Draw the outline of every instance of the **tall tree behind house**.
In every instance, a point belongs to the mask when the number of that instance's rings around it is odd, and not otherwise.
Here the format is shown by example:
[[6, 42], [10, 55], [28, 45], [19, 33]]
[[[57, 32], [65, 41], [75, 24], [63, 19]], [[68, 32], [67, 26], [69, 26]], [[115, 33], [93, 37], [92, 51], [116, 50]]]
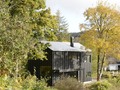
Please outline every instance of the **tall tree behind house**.
[[61, 16], [61, 14], [59, 10], [56, 12], [56, 17], [58, 30], [57, 30], [56, 34], [58, 41], [68, 41], [69, 39], [68, 28], [68, 24], [64, 16]]

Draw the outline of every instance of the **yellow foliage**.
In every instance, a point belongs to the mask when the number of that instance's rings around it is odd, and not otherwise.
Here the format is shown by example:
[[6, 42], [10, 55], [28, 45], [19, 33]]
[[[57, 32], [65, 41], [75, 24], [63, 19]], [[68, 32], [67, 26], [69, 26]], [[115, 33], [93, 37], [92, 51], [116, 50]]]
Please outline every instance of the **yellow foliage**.
[[86, 18], [87, 23], [85, 24], [84, 29], [86, 30], [85, 34], [82, 35], [80, 39], [82, 42], [83, 43], [89, 48], [93, 49], [97, 51], [99, 48], [101, 52], [100, 51], [101, 55], [103, 53], [109, 54], [107, 55], [112, 55], [116, 57], [120, 57], [119, 53], [120, 47], [120, 38], [119, 40], [120, 36], [120, 12], [115, 9], [114, 7], [106, 5], [105, 4], [100, 2], [96, 7], [91, 8], [87, 9], [84, 13], [84, 15]]

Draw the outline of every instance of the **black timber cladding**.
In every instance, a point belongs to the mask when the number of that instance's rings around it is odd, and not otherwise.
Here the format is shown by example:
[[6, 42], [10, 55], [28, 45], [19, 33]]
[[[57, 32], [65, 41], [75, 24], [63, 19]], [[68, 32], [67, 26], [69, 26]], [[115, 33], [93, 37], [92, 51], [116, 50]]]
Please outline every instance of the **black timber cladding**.
[[[42, 43], [48, 43], [51, 45], [45, 50], [47, 53], [47, 59], [49, 60], [45, 60], [43, 61], [39, 60], [39, 66], [33, 65], [36, 67], [40, 68], [40, 73], [37, 74], [40, 74], [35, 76], [45, 76], [42, 71], [44, 70], [41, 70], [45, 67], [49, 67], [49, 69], [50, 73], [48, 75], [51, 77], [49, 81], [50, 81], [50, 84], [48, 85], [52, 85], [56, 82], [55, 81], [59, 79], [61, 75], [75, 76], [78, 80], [83, 82], [86, 81], [90, 81], [91, 79], [91, 50], [89, 49], [87, 49], [82, 45], [78, 43], [74, 43], [74, 47], [71, 47], [69, 42], [56, 42], [42, 41]], [[35, 59], [34, 62], [36, 62]], [[37, 71], [39, 71], [38, 69]]]

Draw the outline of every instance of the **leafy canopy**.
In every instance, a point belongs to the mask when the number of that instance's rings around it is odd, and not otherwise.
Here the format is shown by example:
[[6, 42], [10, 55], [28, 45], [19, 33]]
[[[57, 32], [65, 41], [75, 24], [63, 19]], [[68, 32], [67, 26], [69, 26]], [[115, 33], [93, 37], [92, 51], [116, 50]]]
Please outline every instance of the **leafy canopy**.
[[85, 26], [86, 33], [82, 35], [81, 39], [85, 44], [87, 47], [97, 50], [99, 47], [101, 50], [101, 52], [110, 53], [108, 54], [113, 54], [115, 53], [116, 55], [120, 53], [116, 53], [119, 48], [120, 48], [119, 44], [120, 40], [119, 42], [120, 32], [120, 12], [118, 11], [113, 7], [104, 5], [103, 3], [99, 3], [98, 6], [94, 7], [95, 8], [90, 8], [84, 12], [84, 16], [86, 17], [86, 22], [84, 26]]
[[101, 2], [95, 7], [87, 9], [84, 13], [84, 15], [86, 18], [86, 23], [81, 25], [86, 30], [84, 34], [81, 36], [81, 40], [87, 47], [92, 49], [94, 52], [97, 58], [96, 57], [97, 63], [97, 78], [99, 81], [99, 78], [102, 74], [104, 63], [104, 62], [108, 56], [114, 57], [116, 58], [120, 58], [120, 39], [119, 41], [120, 35], [120, 12], [115, 9], [114, 7], [110, 6], [107, 5], [102, 2]]
[[0, 74], [4, 75], [5, 74], [11, 75], [17, 77], [17, 76], [21, 76], [24, 74], [25, 68], [28, 58], [28, 54], [29, 52], [29, 57], [33, 59], [38, 58], [43, 59], [41, 58], [45, 58], [45, 54], [43, 51], [46, 47], [46, 45], [41, 44], [40, 41], [44, 39], [47, 40], [52, 40], [56, 39], [56, 37], [54, 33], [56, 29], [56, 21], [55, 16], [51, 15], [50, 9], [48, 8], [47, 10], [45, 7], [45, 1], [43, 0], [2, 0], [0, 3], [1, 8], [0, 9], [0, 46]]

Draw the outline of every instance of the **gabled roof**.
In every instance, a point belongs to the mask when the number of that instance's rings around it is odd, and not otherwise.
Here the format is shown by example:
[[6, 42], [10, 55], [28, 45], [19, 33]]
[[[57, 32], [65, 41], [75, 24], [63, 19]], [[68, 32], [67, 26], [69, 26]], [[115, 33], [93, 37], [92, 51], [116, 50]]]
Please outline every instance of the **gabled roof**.
[[86, 49], [82, 44], [78, 43], [74, 43], [74, 47], [72, 47], [70, 46], [70, 42], [61, 42], [47, 41], [42, 41], [42, 43], [49, 43], [50, 45], [49, 49], [51, 49], [53, 51], [68, 51], [81, 52], [87, 52], [85, 51], [91, 52], [91, 50], [90, 49]]

